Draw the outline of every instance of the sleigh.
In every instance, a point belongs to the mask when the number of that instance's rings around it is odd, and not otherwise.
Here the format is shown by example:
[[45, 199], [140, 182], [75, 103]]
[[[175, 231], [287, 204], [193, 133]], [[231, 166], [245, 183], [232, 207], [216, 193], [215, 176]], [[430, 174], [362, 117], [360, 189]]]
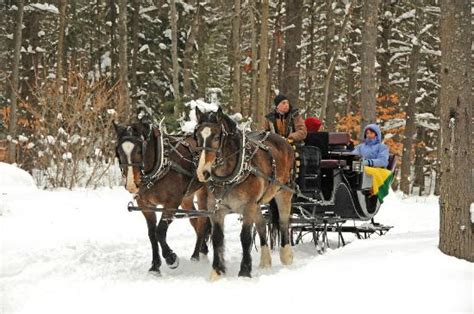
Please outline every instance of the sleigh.
[[[292, 244], [298, 244], [306, 234], [311, 234], [315, 244], [323, 249], [329, 246], [328, 232], [335, 232], [338, 236], [338, 245], [345, 245], [344, 233], [353, 233], [359, 238], [368, 238], [374, 234], [383, 235], [392, 227], [374, 222], [374, 218], [381, 206], [379, 199], [371, 193], [372, 177], [365, 174], [360, 156], [350, 153], [350, 134], [338, 132], [318, 132], [312, 136], [316, 137], [316, 146], [297, 146], [296, 187], [299, 192], [295, 194], [292, 204], [291, 231]], [[387, 169], [393, 172], [396, 171], [397, 155], [390, 155]]]

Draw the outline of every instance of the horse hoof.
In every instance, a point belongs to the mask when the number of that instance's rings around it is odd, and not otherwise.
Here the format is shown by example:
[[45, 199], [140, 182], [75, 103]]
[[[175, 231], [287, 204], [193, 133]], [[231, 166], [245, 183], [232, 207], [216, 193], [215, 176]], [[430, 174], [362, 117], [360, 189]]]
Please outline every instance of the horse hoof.
[[261, 247], [261, 257], [259, 267], [263, 269], [267, 268], [271, 268], [272, 263], [270, 250], [268, 246], [267, 247], [266, 245]]
[[291, 265], [293, 261], [293, 254], [291, 246], [288, 244], [281, 248], [280, 249], [280, 259], [283, 265]]
[[175, 253], [172, 253], [165, 259], [167, 264], [170, 269], [176, 269], [179, 265], [179, 259]]
[[243, 277], [252, 278], [251, 273], [247, 270], [240, 270], [238, 275], [239, 277]]
[[150, 273], [156, 276], [161, 276], [161, 273], [159, 269], [159, 266], [157, 266], [153, 264], [149, 270]]
[[210, 278], [209, 278], [211, 282], [214, 282], [218, 280], [223, 276], [214, 269], [211, 271]]
[[199, 255], [195, 256], [194, 255], [189, 259], [193, 262], [199, 262], [200, 260], [200, 259]]

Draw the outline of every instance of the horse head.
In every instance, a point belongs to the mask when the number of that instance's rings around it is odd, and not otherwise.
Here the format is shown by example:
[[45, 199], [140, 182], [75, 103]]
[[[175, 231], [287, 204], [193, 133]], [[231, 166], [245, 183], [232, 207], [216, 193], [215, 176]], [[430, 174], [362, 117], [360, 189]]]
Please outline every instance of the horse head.
[[222, 154], [223, 145], [229, 135], [234, 135], [237, 130], [237, 125], [233, 120], [223, 113], [220, 107], [217, 112], [201, 112], [196, 106], [196, 115], [198, 123], [195, 129], [195, 139], [197, 142], [198, 147], [201, 151], [197, 170], [197, 175], [200, 182], [207, 182], [211, 176], [212, 167], [218, 156]]
[[140, 186], [146, 182], [149, 175], [156, 166], [155, 164], [157, 153], [161, 153], [159, 148], [161, 141], [157, 140], [162, 137], [162, 133], [159, 128], [155, 127], [148, 123], [140, 122], [124, 126], [114, 123], [114, 125], [117, 136], [116, 155], [119, 161], [119, 165], [123, 176], [126, 180], [125, 188], [131, 193], [138, 193]]

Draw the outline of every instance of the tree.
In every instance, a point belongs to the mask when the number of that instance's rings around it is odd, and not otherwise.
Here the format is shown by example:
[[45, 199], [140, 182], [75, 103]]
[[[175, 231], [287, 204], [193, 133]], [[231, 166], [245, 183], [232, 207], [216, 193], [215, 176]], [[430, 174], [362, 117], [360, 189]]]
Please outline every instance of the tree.
[[232, 71], [233, 75], [232, 82], [232, 96], [231, 101], [232, 101], [234, 110], [241, 113], [241, 99], [240, 95], [241, 91], [241, 72], [240, 68], [241, 54], [241, 50], [240, 46], [241, 40], [240, 32], [241, 18], [241, 0], [234, 0], [234, 14], [232, 22], [232, 54], [233, 58]]
[[284, 74], [284, 78], [282, 81], [282, 92], [289, 98], [292, 105], [297, 107], [299, 104], [299, 86], [300, 68], [298, 64], [301, 58], [301, 49], [298, 47], [301, 43], [302, 29], [302, 24], [303, 0], [287, 0], [286, 3], [286, 20], [287, 27], [286, 36], [285, 51]]
[[59, 0], [59, 35], [58, 39], [57, 60], [57, 75], [56, 73], [57, 86], [59, 89], [62, 85], [62, 82], [64, 70], [64, 66], [65, 60], [64, 61], [65, 49], [65, 40], [66, 22], [67, 0]]
[[408, 195], [410, 193], [411, 173], [412, 158], [411, 160], [413, 139], [416, 132], [415, 117], [416, 111], [416, 98], [418, 94], [418, 67], [420, 60], [420, 25], [423, 25], [423, 15], [422, 10], [418, 2], [415, 2], [416, 8], [414, 27], [414, 33], [412, 39], [412, 50], [410, 56], [410, 68], [408, 92], [408, 99], [405, 105], [406, 119], [405, 129], [403, 143], [403, 154], [401, 168], [401, 177], [400, 188], [402, 192]]
[[172, 82], [174, 99], [176, 103], [175, 110], [175, 117], [179, 117], [179, 107], [177, 106], [180, 101], [179, 82], [179, 75], [178, 52], [177, 46], [178, 42], [178, 13], [177, 13], [175, 0], [170, 0], [170, 10], [171, 32], [171, 38], [172, 44], [171, 42], [172, 64]]
[[365, 0], [363, 8], [364, 24], [362, 32], [362, 47], [361, 70], [361, 111], [362, 115], [361, 120], [361, 128], [364, 128], [368, 124], [376, 122], [376, 91], [375, 58], [376, 54], [378, 9], [379, 0]]
[[470, 205], [474, 200], [472, 174], [473, 157], [471, 140], [472, 132], [472, 80], [471, 47], [472, 43], [471, 22], [471, 0], [465, 0], [455, 1], [441, 0], [441, 25], [440, 29], [441, 41], [441, 91], [440, 95], [441, 109], [440, 117], [441, 127], [441, 157], [440, 216], [440, 233], [439, 248], [444, 253], [474, 262], [474, 225], [470, 216]]
[[119, 37], [119, 62], [120, 68], [119, 72], [120, 82], [120, 100], [119, 108], [121, 109], [125, 119], [130, 120], [130, 103], [129, 98], [128, 73], [128, 60], [127, 37], [127, 0], [119, 0], [119, 21], [118, 25]]
[[269, 0], [262, 0], [261, 15], [260, 46], [260, 50], [259, 57], [260, 55], [259, 70], [258, 95], [257, 116], [257, 123], [262, 126], [264, 122], [264, 114], [266, 106], [267, 95], [266, 94], [267, 89], [268, 67], [268, 29], [269, 7]]
[[18, 121], [17, 112], [18, 111], [17, 104], [17, 99], [19, 80], [19, 72], [21, 51], [22, 35], [24, 4], [24, 0], [19, 0], [17, 4], [17, 14], [16, 25], [14, 35], [14, 44], [13, 67], [11, 82], [10, 107], [9, 132], [11, 139], [9, 145], [9, 161], [12, 163], [16, 162], [16, 142]]

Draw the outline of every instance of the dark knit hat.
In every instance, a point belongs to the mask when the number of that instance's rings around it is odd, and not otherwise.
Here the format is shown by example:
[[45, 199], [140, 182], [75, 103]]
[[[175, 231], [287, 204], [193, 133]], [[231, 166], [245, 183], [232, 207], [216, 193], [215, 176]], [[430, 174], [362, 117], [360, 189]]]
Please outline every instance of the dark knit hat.
[[285, 95], [281, 94], [277, 95], [274, 99], [274, 105], [277, 106], [278, 106], [279, 103], [285, 100], [289, 100], [288, 99]]

